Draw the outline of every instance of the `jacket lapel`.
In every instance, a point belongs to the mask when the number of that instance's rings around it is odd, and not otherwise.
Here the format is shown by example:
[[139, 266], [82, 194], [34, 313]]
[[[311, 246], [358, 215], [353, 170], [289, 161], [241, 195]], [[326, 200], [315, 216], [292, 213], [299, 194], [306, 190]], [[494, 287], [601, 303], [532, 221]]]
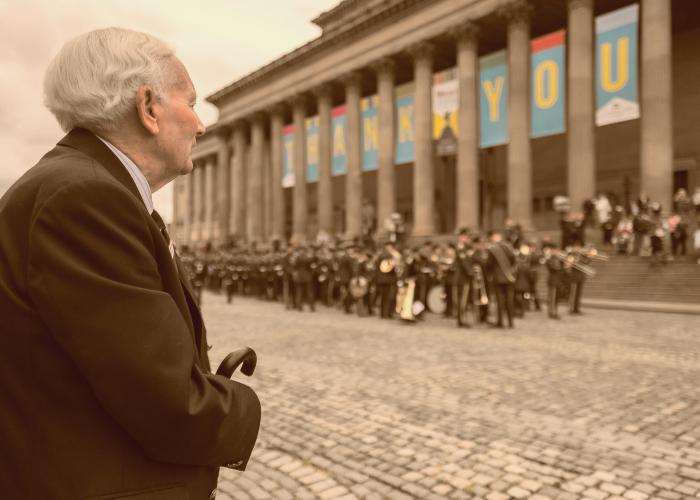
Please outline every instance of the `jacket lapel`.
[[[105, 144], [91, 132], [81, 128], [74, 128], [57, 144], [78, 150], [89, 156], [107, 170], [116, 180], [130, 191], [139, 201], [145, 207], [142, 197], [131, 175], [123, 164]], [[186, 276], [186, 270], [175, 253], [175, 263], [184, 297], [173, 297], [185, 320], [193, 336], [201, 357], [202, 352], [203, 324], [201, 313], [194, 299], [194, 293]]]

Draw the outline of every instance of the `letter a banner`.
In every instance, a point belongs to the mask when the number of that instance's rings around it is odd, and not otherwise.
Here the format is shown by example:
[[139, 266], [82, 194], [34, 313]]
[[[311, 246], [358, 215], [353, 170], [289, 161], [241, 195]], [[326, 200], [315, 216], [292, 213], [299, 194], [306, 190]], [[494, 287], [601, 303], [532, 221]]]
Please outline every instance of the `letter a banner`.
[[596, 55], [597, 101], [596, 122], [598, 126], [640, 118], [640, 112], [638, 99], [637, 66], [639, 4], [634, 4], [628, 7], [614, 11], [596, 18]]
[[508, 143], [507, 126], [507, 80], [506, 51], [504, 50], [480, 58], [480, 99], [481, 147], [484, 148]]
[[565, 132], [565, 114], [564, 110], [565, 96], [564, 71], [565, 67], [565, 33], [564, 30], [532, 40], [532, 95], [531, 134], [533, 138]]
[[284, 155], [283, 169], [282, 186], [286, 188], [295, 186], [295, 180], [293, 168], [293, 126], [287, 126], [283, 132], [283, 157]]

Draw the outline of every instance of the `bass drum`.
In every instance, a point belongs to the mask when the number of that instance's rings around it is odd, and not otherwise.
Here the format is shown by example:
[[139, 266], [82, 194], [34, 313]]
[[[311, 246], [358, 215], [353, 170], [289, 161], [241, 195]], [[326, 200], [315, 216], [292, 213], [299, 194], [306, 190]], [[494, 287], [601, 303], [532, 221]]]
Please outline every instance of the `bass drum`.
[[444, 286], [442, 285], [438, 285], [432, 287], [428, 292], [426, 299], [428, 309], [432, 312], [436, 314], [444, 314], [447, 308], [446, 296]]

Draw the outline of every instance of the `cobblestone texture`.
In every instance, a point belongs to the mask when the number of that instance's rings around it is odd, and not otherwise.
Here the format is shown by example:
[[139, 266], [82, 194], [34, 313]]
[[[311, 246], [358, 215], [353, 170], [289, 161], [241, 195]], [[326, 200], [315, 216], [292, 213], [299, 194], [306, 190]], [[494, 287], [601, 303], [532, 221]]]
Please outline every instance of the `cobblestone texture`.
[[316, 313], [285, 311], [281, 305], [236, 297], [230, 306], [221, 296], [204, 294], [204, 308], [214, 368], [228, 352], [243, 345], [255, 348], [259, 361], [255, 375], [249, 379], [238, 373], [233, 377], [255, 388], [264, 408], [260, 436], [246, 473], [221, 469], [218, 500], [408, 500], [412, 499], [491, 500], [527, 499], [536, 500], [675, 500], [700, 497], [700, 350], [697, 346], [697, 317], [599, 310], [553, 322], [537, 312], [517, 322], [516, 329], [457, 329], [452, 321], [433, 316], [415, 325], [345, 314], [319, 306]]

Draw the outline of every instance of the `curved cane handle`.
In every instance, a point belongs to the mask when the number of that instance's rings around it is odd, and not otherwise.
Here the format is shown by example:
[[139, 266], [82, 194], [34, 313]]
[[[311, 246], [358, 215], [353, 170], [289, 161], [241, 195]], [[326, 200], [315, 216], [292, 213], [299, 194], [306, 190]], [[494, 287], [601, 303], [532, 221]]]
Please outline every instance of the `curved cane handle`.
[[247, 376], [252, 376], [256, 367], [257, 360], [257, 356], [254, 350], [248, 347], [242, 347], [228, 354], [221, 363], [218, 368], [216, 374], [230, 378], [238, 367], [242, 364], [241, 373]]

